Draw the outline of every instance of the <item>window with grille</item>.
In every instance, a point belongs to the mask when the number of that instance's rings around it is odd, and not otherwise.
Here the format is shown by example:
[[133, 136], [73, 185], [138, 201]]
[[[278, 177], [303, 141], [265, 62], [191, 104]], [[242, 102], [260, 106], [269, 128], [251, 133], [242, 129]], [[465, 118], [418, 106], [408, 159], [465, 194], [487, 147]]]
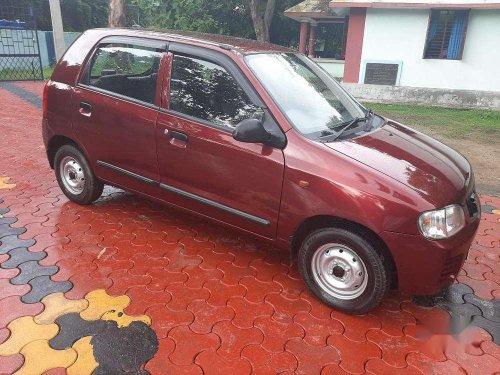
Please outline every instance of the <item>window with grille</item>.
[[424, 54], [424, 58], [433, 59], [452, 59], [457, 60], [461, 59], [464, 46], [469, 10], [431, 10]]

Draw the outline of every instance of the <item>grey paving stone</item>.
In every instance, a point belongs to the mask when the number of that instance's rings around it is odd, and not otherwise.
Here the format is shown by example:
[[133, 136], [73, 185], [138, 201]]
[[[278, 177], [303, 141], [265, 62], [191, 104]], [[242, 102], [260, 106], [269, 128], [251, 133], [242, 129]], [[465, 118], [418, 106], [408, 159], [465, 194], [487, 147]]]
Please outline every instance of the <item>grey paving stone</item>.
[[8, 208], [0, 208], [0, 215], [4, 215], [10, 211]]
[[459, 333], [469, 326], [470, 326], [472, 321], [475, 316], [481, 316], [481, 310], [477, 307], [473, 305], [468, 303], [460, 304], [437, 305], [446, 310], [450, 314], [451, 318], [451, 329], [452, 333]]
[[500, 345], [500, 324], [484, 318], [485, 317], [479, 316], [475, 316], [472, 321], [472, 324], [478, 327], [482, 328], [486, 331], [491, 334], [492, 337], [494, 342], [498, 345]]
[[21, 247], [9, 251], [9, 259], [0, 264], [0, 268], [8, 269], [17, 268], [20, 264], [31, 261], [37, 261], [43, 259], [47, 256], [47, 253], [43, 251], [39, 252], [32, 252], [28, 251], [26, 247]]
[[472, 294], [465, 295], [465, 300], [469, 303], [474, 305], [478, 307], [481, 311], [483, 317], [494, 322], [500, 323], [500, 300], [483, 300]]
[[17, 220], [17, 218], [13, 217], [0, 217], [0, 224], [12, 224], [16, 222]]
[[38, 261], [30, 261], [23, 263], [18, 266], [20, 273], [9, 281], [13, 284], [18, 285], [27, 284], [31, 280], [39, 276], [49, 276], [53, 275], [57, 273], [60, 267], [54, 266], [44, 266], [39, 264]]
[[17, 235], [10, 235], [12, 236], [7, 236], [2, 238], [1, 240], [0, 251], [0, 255], [3, 255], [16, 248], [20, 248], [22, 247], [27, 248], [34, 245], [36, 241], [32, 239], [25, 240], [21, 239], [19, 239]]
[[481, 211], [482, 213], [486, 213], [491, 214], [494, 209], [496, 209], [497, 208], [491, 205], [483, 204], [485, 205], [481, 205]]
[[21, 297], [22, 302], [31, 304], [39, 302], [46, 296], [50, 294], [60, 292], [64, 293], [72, 289], [73, 285], [71, 282], [67, 281], [56, 282], [51, 280], [49, 276], [38, 276], [28, 282], [32, 286], [31, 291]]
[[14, 235], [18, 235], [22, 234], [26, 232], [26, 228], [13, 228], [9, 225], [11, 224], [4, 223], [3, 225], [0, 221], [0, 242], [2, 242], [1, 238], [8, 236]]
[[464, 298], [464, 295], [468, 294], [472, 294], [474, 293], [473, 289], [468, 286], [464, 284], [453, 284], [447, 289], [444, 295], [444, 299], [449, 303], [458, 304], [462, 304], [466, 302]]

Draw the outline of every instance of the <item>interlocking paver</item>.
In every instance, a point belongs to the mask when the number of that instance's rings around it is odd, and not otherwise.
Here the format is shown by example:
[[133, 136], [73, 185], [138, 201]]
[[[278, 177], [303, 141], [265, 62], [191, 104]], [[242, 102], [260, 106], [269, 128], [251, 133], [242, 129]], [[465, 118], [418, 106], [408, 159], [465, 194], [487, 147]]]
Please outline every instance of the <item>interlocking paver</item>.
[[298, 323], [281, 323], [272, 319], [271, 317], [260, 317], [254, 320], [254, 326], [260, 329], [264, 335], [261, 346], [269, 352], [279, 353], [285, 350], [285, 343], [291, 339], [302, 339], [305, 334], [304, 330]]
[[[10, 187], [0, 191], [0, 349], [13, 355], [0, 356], [0, 373], [10, 374], [23, 366], [21, 373], [76, 374], [103, 374], [133, 372], [143, 368], [153, 374], [173, 373], [177, 374], [228, 373], [282, 374], [425, 373], [490, 373], [500, 368], [498, 302], [500, 298], [500, 198], [481, 196], [485, 206], [477, 236], [456, 283], [434, 307], [417, 306], [410, 297], [391, 291], [376, 310], [364, 316], [348, 316], [323, 305], [307, 291], [295, 265], [289, 267], [289, 255], [247, 236], [157, 204], [111, 187], [106, 187], [102, 198], [92, 206], [80, 206], [67, 201], [48, 166], [40, 138], [40, 110], [0, 87], [2, 130], [0, 166], [1, 185]], [[14, 83], [37, 95], [42, 95], [41, 83]], [[63, 349], [52, 357], [55, 347]]]
[[352, 373], [363, 373], [364, 371], [365, 363], [372, 358], [379, 358], [382, 356], [382, 352], [380, 348], [372, 342], [368, 341], [361, 342], [357, 341], [353, 341], [340, 334], [333, 334], [328, 337], [327, 341], [328, 345], [335, 348], [340, 354], [340, 367], [346, 371]]
[[213, 306], [203, 300], [195, 300], [187, 306], [187, 310], [193, 313], [194, 321], [189, 326], [193, 332], [201, 334], [207, 334], [212, 331], [216, 323], [224, 321], [231, 321], [235, 315], [235, 311], [231, 307], [225, 306]]
[[175, 348], [173, 352], [170, 356], [170, 360], [175, 364], [186, 366], [194, 362], [195, 357], [200, 353], [205, 350], [218, 347], [220, 340], [218, 336], [213, 333], [211, 333], [204, 335], [197, 334], [192, 331], [186, 326], [179, 326], [172, 329], [169, 333], [169, 337], [175, 341]]

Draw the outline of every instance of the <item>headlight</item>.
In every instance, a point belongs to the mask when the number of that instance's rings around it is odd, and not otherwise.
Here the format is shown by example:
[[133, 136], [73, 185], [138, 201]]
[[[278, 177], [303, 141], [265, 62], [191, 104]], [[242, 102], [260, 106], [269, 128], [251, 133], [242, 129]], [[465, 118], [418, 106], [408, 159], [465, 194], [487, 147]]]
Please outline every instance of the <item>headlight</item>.
[[418, 222], [422, 234], [427, 238], [436, 239], [448, 238], [455, 234], [463, 228], [465, 224], [464, 212], [461, 206], [457, 205], [451, 205], [441, 209], [425, 212], [420, 215]]

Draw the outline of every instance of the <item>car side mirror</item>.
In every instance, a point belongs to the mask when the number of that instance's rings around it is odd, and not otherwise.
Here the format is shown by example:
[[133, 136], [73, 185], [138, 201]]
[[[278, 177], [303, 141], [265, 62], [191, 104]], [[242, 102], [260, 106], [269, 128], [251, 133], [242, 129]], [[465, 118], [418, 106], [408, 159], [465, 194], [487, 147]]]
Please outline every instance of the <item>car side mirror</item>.
[[232, 134], [234, 139], [241, 142], [250, 143], [260, 143], [269, 144], [272, 137], [270, 133], [265, 129], [261, 120], [254, 118], [250, 118], [243, 120], [237, 125]]

